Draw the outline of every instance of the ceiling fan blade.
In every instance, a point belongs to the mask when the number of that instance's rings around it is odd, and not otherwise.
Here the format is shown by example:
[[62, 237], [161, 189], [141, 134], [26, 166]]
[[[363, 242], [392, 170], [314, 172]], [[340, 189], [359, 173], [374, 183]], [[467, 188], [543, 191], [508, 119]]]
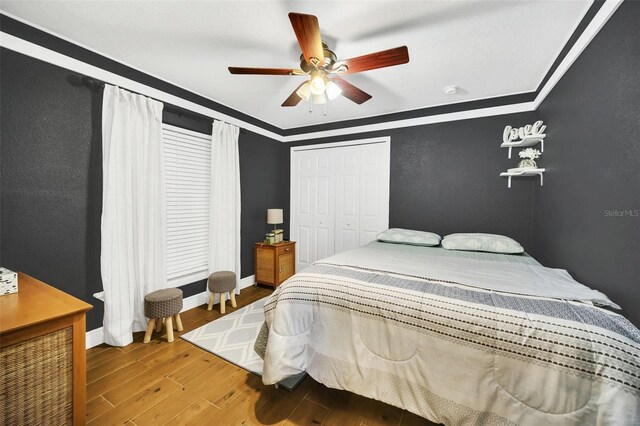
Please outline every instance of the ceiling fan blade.
[[372, 98], [372, 96], [362, 90], [351, 84], [339, 77], [334, 77], [330, 80], [339, 86], [342, 91], [342, 95], [347, 98], [358, 104], [362, 104]]
[[307, 62], [313, 65], [324, 63], [324, 53], [317, 16], [295, 13], [289, 13], [289, 17], [303, 54]]
[[343, 74], [352, 74], [365, 71], [408, 63], [409, 59], [408, 50], [406, 46], [403, 46], [369, 54], [341, 61], [339, 63], [344, 63], [348, 66], [348, 70]]
[[297, 105], [301, 100], [297, 93], [298, 89], [306, 82], [303, 82], [303, 83], [299, 85], [283, 103], [281, 106], [284, 107], [292, 107]]
[[294, 69], [272, 68], [262, 68], [240, 67], [228, 67], [229, 72], [232, 74], [240, 74], [263, 75], [296, 75], [298, 70]]

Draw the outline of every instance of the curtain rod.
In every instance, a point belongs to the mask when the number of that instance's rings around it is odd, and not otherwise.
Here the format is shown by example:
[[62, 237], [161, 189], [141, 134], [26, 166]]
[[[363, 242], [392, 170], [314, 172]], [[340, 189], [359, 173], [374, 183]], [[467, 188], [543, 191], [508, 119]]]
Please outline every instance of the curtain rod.
[[[197, 113], [193, 112], [177, 106], [163, 102], [149, 96], [128, 89], [124, 89], [132, 93], [147, 97], [163, 103], [164, 107], [163, 109], [181, 116], [187, 116], [202, 121], [204, 121], [212, 125], [214, 119], [210, 117]], [[104, 89], [106, 82], [89, 76], [83, 76], [81, 79], [85, 86], [95, 90]], [[246, 130], [240, 127], [240, 133], [246, 133]]]

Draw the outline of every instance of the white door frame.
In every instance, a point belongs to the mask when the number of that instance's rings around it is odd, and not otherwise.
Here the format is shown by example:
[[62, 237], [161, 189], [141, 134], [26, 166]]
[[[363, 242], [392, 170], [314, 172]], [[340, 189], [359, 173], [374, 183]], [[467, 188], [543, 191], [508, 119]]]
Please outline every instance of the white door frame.
[[[373, 144], [384, 144], [387, 151], [386, 157], [389, 162], [388, 166], [390, 171], [390, 144], [391, 140], [390, 136], [381, 136], [379, 137], [343, 141], [330, 143], [296, 146], [290, 148], [290, 195], [289, 218], [289, 237], [292, 241], [296, 241], [298, 237], [295, 222], [294, 208], [297, 204], [297, 196], [294, 190], [294, 153], [296, 152], [350, 146]], [[297, 263], [298, 250], [296, 250], [296, 257], [295, 262]], [[389, 210], [387, 207], [387, 217], [389, 214]]]

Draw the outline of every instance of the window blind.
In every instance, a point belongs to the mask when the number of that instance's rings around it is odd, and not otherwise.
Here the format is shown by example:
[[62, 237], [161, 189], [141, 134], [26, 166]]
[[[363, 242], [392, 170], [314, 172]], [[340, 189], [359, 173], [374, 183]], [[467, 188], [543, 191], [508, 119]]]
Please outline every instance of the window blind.
[[208, 277], [209, 217], [211, 150], [211, 136], [168, 125], [163, 123], [163, 138], [166, 174], [167, 232], [167, 270], [169, 283], [173, 286], [183, 285]]

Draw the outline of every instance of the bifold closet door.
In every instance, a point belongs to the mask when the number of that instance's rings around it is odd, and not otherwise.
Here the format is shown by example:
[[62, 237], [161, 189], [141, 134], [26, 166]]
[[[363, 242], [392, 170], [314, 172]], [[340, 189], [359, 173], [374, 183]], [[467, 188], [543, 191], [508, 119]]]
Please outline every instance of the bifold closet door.
[[295, 151], [292, 163], [292, 209], [291, 230], [292, 238], [297, 241], [297, 249], [296, 270], [298, 271], [308, 266], [316, 260], [330, 256], [334, 253], [334, 221], [335, 217], [334, 206], [334, 170], [333, 153], [329, 150]]
[[361, 145], [358, 155], [359, 159], [359, 181], [360, 185], [359, 192], [359, 247], [375, 240], [378, 233], [389, 228], [389, 210], [390, 160], [389, 144], [375, 144]]
[[389, 202], [389, 143], [373, 143], [369, 144], [292, 151], [291, 236], [297, 243], [296, 271], [300, 271], [314, 262], [342, 251], [359, 247], [373, 241], [378, 233], [388, 228]]

